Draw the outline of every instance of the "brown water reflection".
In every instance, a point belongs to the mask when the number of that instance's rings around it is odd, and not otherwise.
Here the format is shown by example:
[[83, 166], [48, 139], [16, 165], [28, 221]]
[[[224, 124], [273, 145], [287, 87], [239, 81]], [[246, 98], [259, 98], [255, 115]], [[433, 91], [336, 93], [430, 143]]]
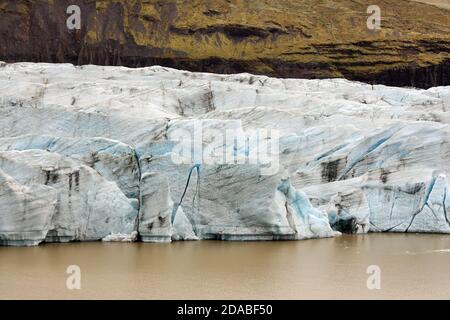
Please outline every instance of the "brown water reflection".
[[[72, 244], [48, 244], [30, 248], [0, 247], [0, 298], [52, 299], [56, 298], [141, 299], [262, 299], [359, 298], [450, 298], [450, 235], [371, 234], [360, 236], [346, 236], [330, 239], [289, 242], [221, 242], [213, 241], [191, 242], [178, 242], [171, 244], [76, 243]], [[70, 265], [79, 265], [82, 273], [82, 289], [78, 291], [66, 290], [66, 268]], [[367, 277], [366, 270], [369, 265], [378, 265], [381, 269], [381, 290], [368, 290], [366, 284]]]

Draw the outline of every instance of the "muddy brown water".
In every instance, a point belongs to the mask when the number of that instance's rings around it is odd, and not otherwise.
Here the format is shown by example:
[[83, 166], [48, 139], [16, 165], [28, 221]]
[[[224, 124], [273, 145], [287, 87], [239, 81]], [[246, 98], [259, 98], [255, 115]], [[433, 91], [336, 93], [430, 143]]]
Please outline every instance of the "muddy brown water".
[[[37, 247], [27, 248], [0, 247], [0, 299], [212, 299], [377, 299], [450, 298], [450, 235], [382, 234], [371, 234], [315, 240], [276, 242], [222, 242], [216, 241], [178, 242], [170, 244], [118, 243], [100, 243], [45, 244]], [[81, 290], [68, 290], [66, 286], [67, 277], [66, 270], [69, 265], [79, 265], [81, 272]], [[379, 266], [381, 290], [368, 290], [367, 285], [367, 268], [372, 265]]]

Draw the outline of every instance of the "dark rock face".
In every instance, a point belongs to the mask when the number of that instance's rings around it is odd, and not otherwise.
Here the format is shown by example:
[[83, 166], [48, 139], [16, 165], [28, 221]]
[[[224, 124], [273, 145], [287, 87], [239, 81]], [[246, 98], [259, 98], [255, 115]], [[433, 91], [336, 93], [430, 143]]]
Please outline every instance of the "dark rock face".
[[356, 219], [352, 217], [348, 217], [348, 218], [339, 220], [331, 226], [333, 230], [348, 234], [353, 234], [357, 232], [357, 226]]
[[[337, 2], [307, 0], [303, 1], [287, 0], [272, 2], [259, 2], [228, 0], [175, 0], [91, 1], [85, 0], [67, 1], [16, 0], [0, 2], [0, 59], [9, 62], [27, 61], [38, 62], [66, 62], [76, 64], [121, 65], [131, 67], [141, 67], [155, 64], [193, 71], [224, 73], [247, 72], [285, 78], [324, 78], [343, 77], [353, 80], [399, 86], [429, 87], [450, 84], [450, 14], [448, 10], [414, 2], [387, 0], [381, 6], [383, 25], [380, 31], [369, 30], [366, 25], [368, 4], [346, 0]], [[74, 3], [81, 8], [81, 30], [68, 30], [66, 8]]]
[[422, 67], [412, 65], [402, 68], [388, 70], [371, 75], [363, 76], [358, 76], [352, 79], [371, 83], [376, 83], [394, 86], [407, 86], [421, 88], [426, 88], [438, 86], [445, 86], [450, 85], [450, 59], [446, 59], [442, 63], [434, 65]]

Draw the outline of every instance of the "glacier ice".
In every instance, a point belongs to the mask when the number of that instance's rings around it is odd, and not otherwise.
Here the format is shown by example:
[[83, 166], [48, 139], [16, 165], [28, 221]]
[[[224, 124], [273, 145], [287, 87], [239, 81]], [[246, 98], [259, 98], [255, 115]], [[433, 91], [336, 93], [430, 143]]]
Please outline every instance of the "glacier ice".
[[[23, 240], [27, 243], [31, 241], [64, 242], [77, 240], [84, 241], [101, 239], [111, 233], [130, 233], [134, 230], [137, 216], [137, 210], [130, 199], [121, 192], [116, 183], [106, 180], [94, 169], [68, 157], [42, 150], [33, 150], [21, 151], [0, 151], [0, 166], [3, 173], [1, 219], [2, 238], [4, 242]], [[39, 199], [43, 206], [42, 211], [37, 207]], [[48, 200], [43, 192], [47, 187]], [[29, 232], [34, 233], [30, 239]]]
[[[339, 79], [309, 80], [272, 78], [247, 74], [225, 75], [194, 73], [155, 66], [135, 69], [87, 65], [18, 63], [0, 65], [0, 245], [35, 245], [44, 241], [122, 241], [167, 242], [178, 240], [218, 239], [227, 240], [286, 240], [331, 237], [343, 232], [357, 233], [378, 232], [427, 232], [450, 233], [449, 157], [450, 153], [450, 87], [438, 87], [427, 90], [370, 85]], [[275, 153], [277, 165], [271, 174], [262, 174], [264, 165], [253, 161], [256, 140], [248, 139], [241, 146], [224, 139], [230, 131], [235, 137], [248, 136], [260, 129], [275, 130], [279, 136]], [[200, 156], [195, 152], [179, 157], [180, 147], [198, 146], [207, 153]], [[184, 133], [194, 139], [179, 142]], [[200, 139], [196, 127], [200, 123], [203, 131]], [[234, 161], [221, 162], [224, 155]]]

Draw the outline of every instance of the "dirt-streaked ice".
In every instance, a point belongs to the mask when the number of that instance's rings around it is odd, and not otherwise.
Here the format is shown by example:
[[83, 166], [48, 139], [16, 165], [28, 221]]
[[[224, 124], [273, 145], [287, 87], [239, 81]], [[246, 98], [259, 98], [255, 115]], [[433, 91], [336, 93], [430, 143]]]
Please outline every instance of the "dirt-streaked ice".
[[[362, 233], [373, 231], [450, 233], [450, 199], [448, 180], [450, 169], [450, 86], [424, 90], [375, 86], [338, 79], [312, 80], [270, 78], [248, 74], [226, 75], [194, 73], [159, 67], [135, 69], [93, 66], [76, 67], [68, 64], [1, 63], [0, 68], [0, 245], [34, 245], [44, 241], [64, 241], [81, 240], [130, 241], [137, 238], [151, 242], [206, 239], [249, 240], [301, 239], [335, 236], [337, 231]], [[252, 161], [257, 140], [249, 139], [242, 145], [226, 139], [227, 134], [249, 137], [260, 129], [278, 133], [270, 164], [276, 169], [267, 174], [267, 166]], [[176, 162], [180, 146], [199, 147], [208, 154], [188, 153], [189, 161]], [[180, 142], [180, 132], [193, 139]], [[273, 136], [262, 139], [274, 142]]]

